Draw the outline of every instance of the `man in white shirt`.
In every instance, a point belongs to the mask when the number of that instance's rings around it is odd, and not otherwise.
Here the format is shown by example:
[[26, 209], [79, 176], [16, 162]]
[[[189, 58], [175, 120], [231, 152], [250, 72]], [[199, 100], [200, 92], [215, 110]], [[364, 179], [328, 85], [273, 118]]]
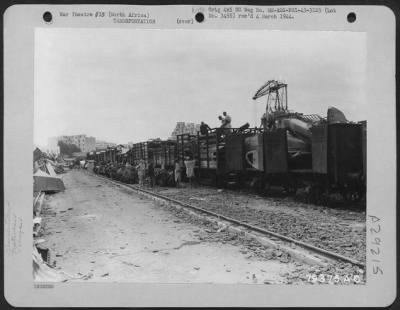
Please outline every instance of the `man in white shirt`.
[[194, 174], [195, 160], [190, 156], [188, 156], [184, 162], [184, 163], [186, 167], [186, 174], [189, 180], [190, 187], [192, 187], [192, 179], [194, 178]]
[[223, 112], [224, 120], [224, 127], [226, 130], [226, 132], [230, 132], [232, 127], [231, 122], [231, 117], [226, 113], [228, 112]]

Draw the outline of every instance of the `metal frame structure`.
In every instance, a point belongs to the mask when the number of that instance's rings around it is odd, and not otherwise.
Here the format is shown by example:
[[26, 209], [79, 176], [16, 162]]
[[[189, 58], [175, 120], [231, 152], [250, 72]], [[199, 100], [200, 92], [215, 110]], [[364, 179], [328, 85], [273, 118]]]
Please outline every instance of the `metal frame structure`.
[[153, 161], [155, 168], [161, 168], [163, 161], [165, 169], [173, 169], [174, 167], [177, 145], [176, 141], [170, 140], [162, 141], [161, 139], [156, 141], [148, 141], [148, 156], [147, 160], [151, 158]]
[[[251, 99], [255, 100], [266, 95], [267, 95], [267, 102], [266, 109], [268, 112], [275, 111], [288, 111], [288, 101], [287, 88], [287, 84], [279, 81], [274, 80], [270, 80], [262, 86]], [[274, 105], [272, 109], [272, 104]]]
[[177, 159], [182, 163], [185, 159], [186, 156], [185, 151], [186, 153], [190, 152], [192, 156], [196, 157], [196, 154], [193, 154], [195, 150], [195, 149], [192, 148], [195, 143], [197, 143], [196, 138], [198, 137], [195, 135], [193, 135], [186, 133], [182, 134], [180, 134], [176, 136], [177, 140]]

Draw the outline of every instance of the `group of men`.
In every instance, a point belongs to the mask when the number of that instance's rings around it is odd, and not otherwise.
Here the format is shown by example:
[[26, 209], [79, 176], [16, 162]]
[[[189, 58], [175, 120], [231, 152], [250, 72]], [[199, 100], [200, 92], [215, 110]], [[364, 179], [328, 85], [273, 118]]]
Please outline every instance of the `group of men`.
[[[184, 163], [186, 170], [186, 175], [189, 180], [190, 186], [192, 186], [192, 180], [194, 177], [194, 173], [195, 161], [191, 156], [187, 156], [185, 160], [184, 159]], [[175, 163], [174, 175], [175, 179], [175, 183], [177, 187], [179, 187], [181, 182], [181, 175], [182, 171], [181, 166], [178, 160]]]
[[[138, 175], [138, 180], [139, 185], [144, 186], [144, 181], [146, 177], [146, 163], [142, 158], [135, 167], [137, 171]], [[195, 160], [188, 156], [184, 161], [184, 165], [186, 169], [186, 175], [189, 180], [190, 184], [192, 184], [192, 180], [194, 176], [194, 172]], [[153, 188], [155, 184], [155, 174], [153, 161], [150, 158], [147, 168], [147, 177], [149, 177], [149, 184]], [[181, 175], [182, 171], [181, 166], [178, 159], [175, 164], [174, 175], [175, 182], [178, 187], [181, 182]]]
[[[224, 116], [218, 116], [218, 118], [221, 122], [220, 128], [222, 128], [230, 130], [232, 128], [231, 121], [232, 123], [232, 118], [224, 110], [223, 115]], [[211, 129], [207, 124], [202, 121], [200, 127], [200, 132], [202, 135], [206, 135]]]
[[221, 124], [220, 128], [230, 129], [232, 128], [231, 121], [232, 121], [231, 116], [228, 115], [227, 112], [223, 112], [223, 116], [218, 116], [218, 118], [221, 122]]

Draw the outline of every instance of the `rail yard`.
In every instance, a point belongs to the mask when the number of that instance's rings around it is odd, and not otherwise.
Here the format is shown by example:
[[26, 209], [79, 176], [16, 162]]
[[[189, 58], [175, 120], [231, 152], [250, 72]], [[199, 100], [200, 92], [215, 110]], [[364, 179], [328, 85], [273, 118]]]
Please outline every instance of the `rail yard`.
[[260, 127], [250, 127], [248, 123], [240, 127], [203, 128], [194, 135], [185, 133], [177, 135], [176, 140], [152, 140], [136, 143], [126, 152], [119, 146], [87, 153], [86, 158], [65, 168], [57, 161], [38, 151], [34, 179], [34, 277], [39, 281], [104, 281], [200, 283], [304, 284], [365, 284], [366, 239], [366, 121], [353, 122], [348, 120], [340, 110], [330, 107], [326, 117], [299, 114], [288, 109], [287, 84], [271, 80], [264, 84], [254, 95], [253, 100], [266, 96], [267, 103]]

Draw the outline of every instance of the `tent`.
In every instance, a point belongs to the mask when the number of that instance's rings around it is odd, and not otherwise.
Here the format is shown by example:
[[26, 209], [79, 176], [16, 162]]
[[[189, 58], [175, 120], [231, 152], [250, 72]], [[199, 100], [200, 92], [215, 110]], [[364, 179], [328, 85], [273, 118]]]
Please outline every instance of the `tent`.
[[38, 191], [47, 192], [57, 192], [65, 190], [65, 187], [63, 181], [59, 178], [56, 175], [54, 171], [51, 166], [51, 174], [54, 174], [52, 175], [48, 174], [45, 172], [39, 169], [34, 175], [34, 192], [40, 192]]

